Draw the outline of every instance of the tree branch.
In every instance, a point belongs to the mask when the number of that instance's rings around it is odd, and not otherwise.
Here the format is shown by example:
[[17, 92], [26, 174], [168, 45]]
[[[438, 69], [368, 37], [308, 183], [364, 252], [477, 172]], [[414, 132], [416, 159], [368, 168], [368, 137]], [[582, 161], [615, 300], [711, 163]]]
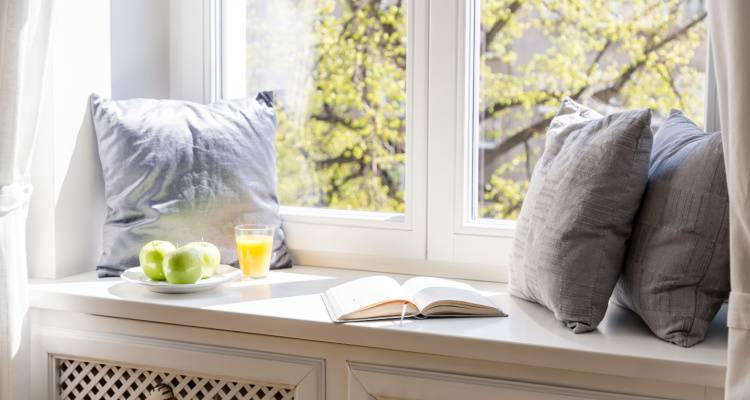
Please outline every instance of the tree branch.
[[646, 64], [649, 55], [659, 50], [669, 43], [679, 38], [705, 19], [707, 14], [704, 12], [685, 25], [665, 37], [661, 40], [651, 45], [644, 50], [644, 57], [639, 61], [632, 64], [627, 68], [623, 72], [615, 81], [612, 85], [595, 93], [593, 97], [595, 97], [603, 102], [607, 102], [618, 93], [622, 88], [633, 76], [640, 69]]
[[[480, 123], [485, 120], [493, 117], [502, 111], [522, 105], [523, 103], [520, 98], [514, 98], [509, 100], [496, 102], [489, 105], [482, 110], [479, 115], [479, 121]], [[539, 104], [549, 100], [562, 97], [565, 94], [545, 91], [539, 91], [537, 92], [540, 96], [534, 104]]]
[[[505, 154], [518, 145], [529, 139], [539, 132], [546, 128], [549, 123], [552, 119], [552, 116], [538, 121], [517, 132], [490, 148], [484, 149], [484, 156], [486, 160], [493, 160]], [[485, 165], [491, 162], [485, 161]]]
[[[622, 88], [634, 75], [639, 70], [645, 66], [648, 55], [659, 50], [669, 43], [679, 38], [706, 18], [706, 13], [704, 12], [697, 17], [661, 40], [647, 47], [644, 53], [644, 58], [628, 66], [620, 76], [614, 80], [614, 83], [592, 94], [593, 97], [601, 100], [607, 102], [619, 92]], [[485, 160], [493, 160], [505, 154], [513, 148], [518, 145], [529, 139], [542, 130], [548, 125], [552, 118], [548, 117], [536, 122], [529, 126], [515, 133], [504, 140], [497, 143], [484, 152]], [[589, 85], [582, 87], [577, 93], [570, 95], [574, 99], [579, 98], [590, 86]]]
[[[504, 110], [519, 106], [523, 103], [519, 98], [515, 98], [509, 101], [496, 102], [486, 107], [480, 112], [479, 119], [480, 123], [486, 119], [492, 118], [494, 116]], [[608, 39], [602, 48], [594, 57], [594, 58], [587, 69], [587, 75], [589, 75], [593, 72], [593, 68], [598, 64], [601, 59], [611, 46], [612, 42]], [[545, 91], [541, 91], [537, 93], [543, 96], [536, 100], [536, 105], [554, 98], [559, 98], [565, 95], [560, 93]], [[591, 86], [585, 85], [570, 97], [576, 98], [580, 97], [585, 90]]]
[[504, 18], [500, 18], [493, 23], [489, 30], [485, 33], [482, 48], [486, 48], [493, 42], [496, 37], [508, 23], [512, 17], [520, 8], [523, 4], [523, 1], [519, 0], [514, 0], [507, 8], [510, 14]]
[[334, 112], [330, 104], [324, 102], [323, 106], [323, 112], [316, 114], [311, 115], [310, 118], [317, 121], [333, 124], [338, 124], [343, 126], [351, 130], [358, 130], [362, 128], [357, 126], [352, 122], [352, 121]]
[[359, 165], [363, 165], [361, 160], [351, 156], [338, 155], [334, 157], [324, 159], [312, 160], [315, 163], [316, 167], [325, 167], [333, 165], [340, 164], [354, 163]]
[[660, 69], [659, 74], [662, 78], [670, 87], [670, 88], [677, 98], [679, 103], [680, 109], [685, 109], [685, 104], [682, 95], [679, 91], [674, 78], [672, 74], [667, 71], [661, 71]]

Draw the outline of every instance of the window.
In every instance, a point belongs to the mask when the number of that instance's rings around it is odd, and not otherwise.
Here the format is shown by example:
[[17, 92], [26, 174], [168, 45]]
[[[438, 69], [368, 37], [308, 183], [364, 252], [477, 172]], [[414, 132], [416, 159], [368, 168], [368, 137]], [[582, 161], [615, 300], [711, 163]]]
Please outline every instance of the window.
[[405, 1], [392, 0], [344, 1], [329, 0], [306, 1], [247, 1], [247, 44], [246, 83], [248, 93], [272, 89], [277, 95], [278, 125], [277, 140], [278, 189], [282, 205], [402, 213], [405, 209], [406, 68], [407, 26]]
[[565, 95], [603, 112], [611, 112], [629, 108], [646, 107], [654, 109], [654, 124], [658, 125], [672, 107], [680, 109], [700, 125], [704, 118], [704, 88], [706, 65], [705, 13], [702, 1], [655, 0], [636, 2], [604, 1], [576, 2], [572, 1], [528, 2], [509, 0], [482, 0], [476, 15], [477, 34], [475, 55], [477, 80], [474, 136], [476, 145], [474, 156], [473, 218], [515, 219], [520, 211], [533, 168], [544, 148], [544, 131]]
[[[277, 94], [279, 119], [277, 143], [280, 199], [291, 248], [301, 263], [505, 281], [504, 265], [511, 249], [514, 226], [534, 164], [543, 149], [545, 129], [563, 96], [570, 96], [603, 112], [633, 107], [653, 107], [656, 125], [672, 107], [682, 109], [698, 123], [706, 116], [710, 128], [716, 125], [711, 81], [707, 76], [705, 16], [702, 0], [587, 1], [449, 0], [195, 0], [172, 3], [178, 17], [202, 15], [204, 51], [197, 55], [203, 66], [202, 92], [225, 98], [243, 97], [256, 91], [272, 90]], [[197, 81], [184, 72], [187, 64], [178, 62], [188, 87]], [[202, 12], [187, 12], [183, 9], [199, 4]], [[172, 24], [183, 28], [197, 25], [193, 23]]]
[[272, 91], [276, 94], [278, 120], [277, 143], [278, 190], [286, 229], [298, 262], [308, 264], [347, 265], [371, 268], [400, 270], [399, 261], [425, 260], [425, 168], [426, 114], [420, 94], [424, 92], [426, 75], [414, 73], [425, 69], [427, 4], [424, 0], [226, 0], [218, 3], [217, 27], [208, 31], [220, 31], [218, 45], [222, 49], [211, 65], [220, 64], [219, 97], [235, 98], [261, 91]]

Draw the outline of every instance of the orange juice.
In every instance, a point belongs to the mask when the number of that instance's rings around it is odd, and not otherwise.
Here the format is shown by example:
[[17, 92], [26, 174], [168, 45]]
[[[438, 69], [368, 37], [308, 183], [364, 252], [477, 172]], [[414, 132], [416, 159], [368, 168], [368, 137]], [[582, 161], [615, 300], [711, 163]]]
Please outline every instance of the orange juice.
[[243, 235], [236, 237], [238, 260], [243, 276], [257, 278], [265, 277], [269, 271], [273, 248], [273, 236], [257, 235]]

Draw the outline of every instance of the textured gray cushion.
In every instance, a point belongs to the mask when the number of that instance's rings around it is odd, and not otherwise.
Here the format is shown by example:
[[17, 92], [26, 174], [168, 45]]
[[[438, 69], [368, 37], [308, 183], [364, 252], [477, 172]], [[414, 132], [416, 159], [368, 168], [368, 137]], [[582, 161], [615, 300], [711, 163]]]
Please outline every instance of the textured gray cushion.
[[674, 110], [655, 136], [647, 189], [635, 222], [623, 274], [616, 290], [615, 300], [637, 312], [656, 335], [665, 340], [681, 346], [691, 346], [703, 340], [710, 323], [729, 293], [728, 199], [721, 137], [720, 133], [707, 134], [695, 125], [680, 112]]
[[[90, 101], [104, 178], [107, 213], [103, 230], [103, 251], [97, 267], [100, 276], [116, 276], [126, 268], [138, 265], [138, 254], [142, 245], [154, 239], [169, 240], [178, 245], [203, 239], [219, 246], [223, 263], [236, 263], [233, 226], [244, 223], [280, 224], [276, 192], [275, 152], [274, 145], [276, 118], [268, 96], [259, 95], [257, 99], [221, 102], [205, 105], [181, 101], [142, 99], [115, 101], [92, 95]], [[275, 240], [272, 267], [291, 267], [291, 259], [285, 244], [284, 233], [278, 228]]]
[[650, 110], [634, 110], [609, 115], [605, 117], [566, 98], [547, 131], [545, 149], [534, 170], [528, 191], [518, 220], [510, 267], [510, 294], [544, 305], [555, 313], [555, 317], [577, 333], [594, 330], [603, 317], [623, 264], [626, 241], [630, 235], [632, 223], [646, 185], [652, 139]]

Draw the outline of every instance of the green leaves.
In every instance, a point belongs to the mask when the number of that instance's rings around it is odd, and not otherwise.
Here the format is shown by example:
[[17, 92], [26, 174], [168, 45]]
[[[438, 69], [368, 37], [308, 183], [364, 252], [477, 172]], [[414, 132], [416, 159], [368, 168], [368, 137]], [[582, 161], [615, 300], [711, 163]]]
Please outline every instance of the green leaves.
[[[475, 184], [481, 217], [515, 219], [523, 200], [533, 165], [541, 153], [548, 119], [554, 114], [562, 97], [569, 95], [606, 113], [620, 108], [651, 107], [661, 116], [674, 107], [683, 109], [694, 121], [703, 120], [702, 86], [704, 79], [705, 30], [702, 10], [690, 8], [690, 3], [677, 0], [635, 0], [616, 2], [606, 0], [481, 0], [479, 47], [479, 133], [481, 153], [480, 181]], [[282, 93], [277, 142], [280, 198], [283, 204], [379, 211], [404, 211], [406, 126], [406, 67], [407, 19], [405, 2], [394, 0], [300, 0], [299, 9], [315, 12], [307, 35], [302, 28], [296, 36], [274, 44], [280, 57], [292, 64], [310, 63], [311, 73], [297, 86], [294, 99]], [[261, 16], [248, 22], [248, 37], [255, 37], [268, 28]], [[309, 40], [310, 48], [288, 47], [297, 50], [284, 53], [286, 43]], [[256, 43], [248, 44], [248, 64], [251, 69]], [[294, 113], [302, 103], [302, 116]]]
[[[671, 108], [681, 108], [696, 121], [702, 121], [703, 113], [702, 91], [705, 33], [704, 12], [677, 0], [649, 0], [614, 2], [607, 0], [532, 0], [521, 2], [502, 0], [482, 0], [481, 33], [486, 39], [491, 32], [494, 39], [484, 44], [480, 60], [480, 126], [482, 145], [482, 181], [477, 183], [477, 191], [481, 193], [479, 215], [488, 218], [515, 218], [522, 202], [532, 168], [542, 149], [546, 121], [554, 112], [563, 96], [570, 96], [605, 112], [626, 108], [647, 107], [654, 109], [657, 115], [666, 115]], [[505, 26], [501, 32], [493, 31], [498, 24]]]
[[406, 7], [398, 1], [338, 1], [324, 0], [318, 5], [317, 22], [314, 29], [316, 65], [312, 72], [306, 112], [307, 119], [300, 124], [291, 123], [282, 106], [277, 144], [278, 152], [279, 192], [283, 204], [363, 210], [404, 212], [404, 175], [406, 119]]

